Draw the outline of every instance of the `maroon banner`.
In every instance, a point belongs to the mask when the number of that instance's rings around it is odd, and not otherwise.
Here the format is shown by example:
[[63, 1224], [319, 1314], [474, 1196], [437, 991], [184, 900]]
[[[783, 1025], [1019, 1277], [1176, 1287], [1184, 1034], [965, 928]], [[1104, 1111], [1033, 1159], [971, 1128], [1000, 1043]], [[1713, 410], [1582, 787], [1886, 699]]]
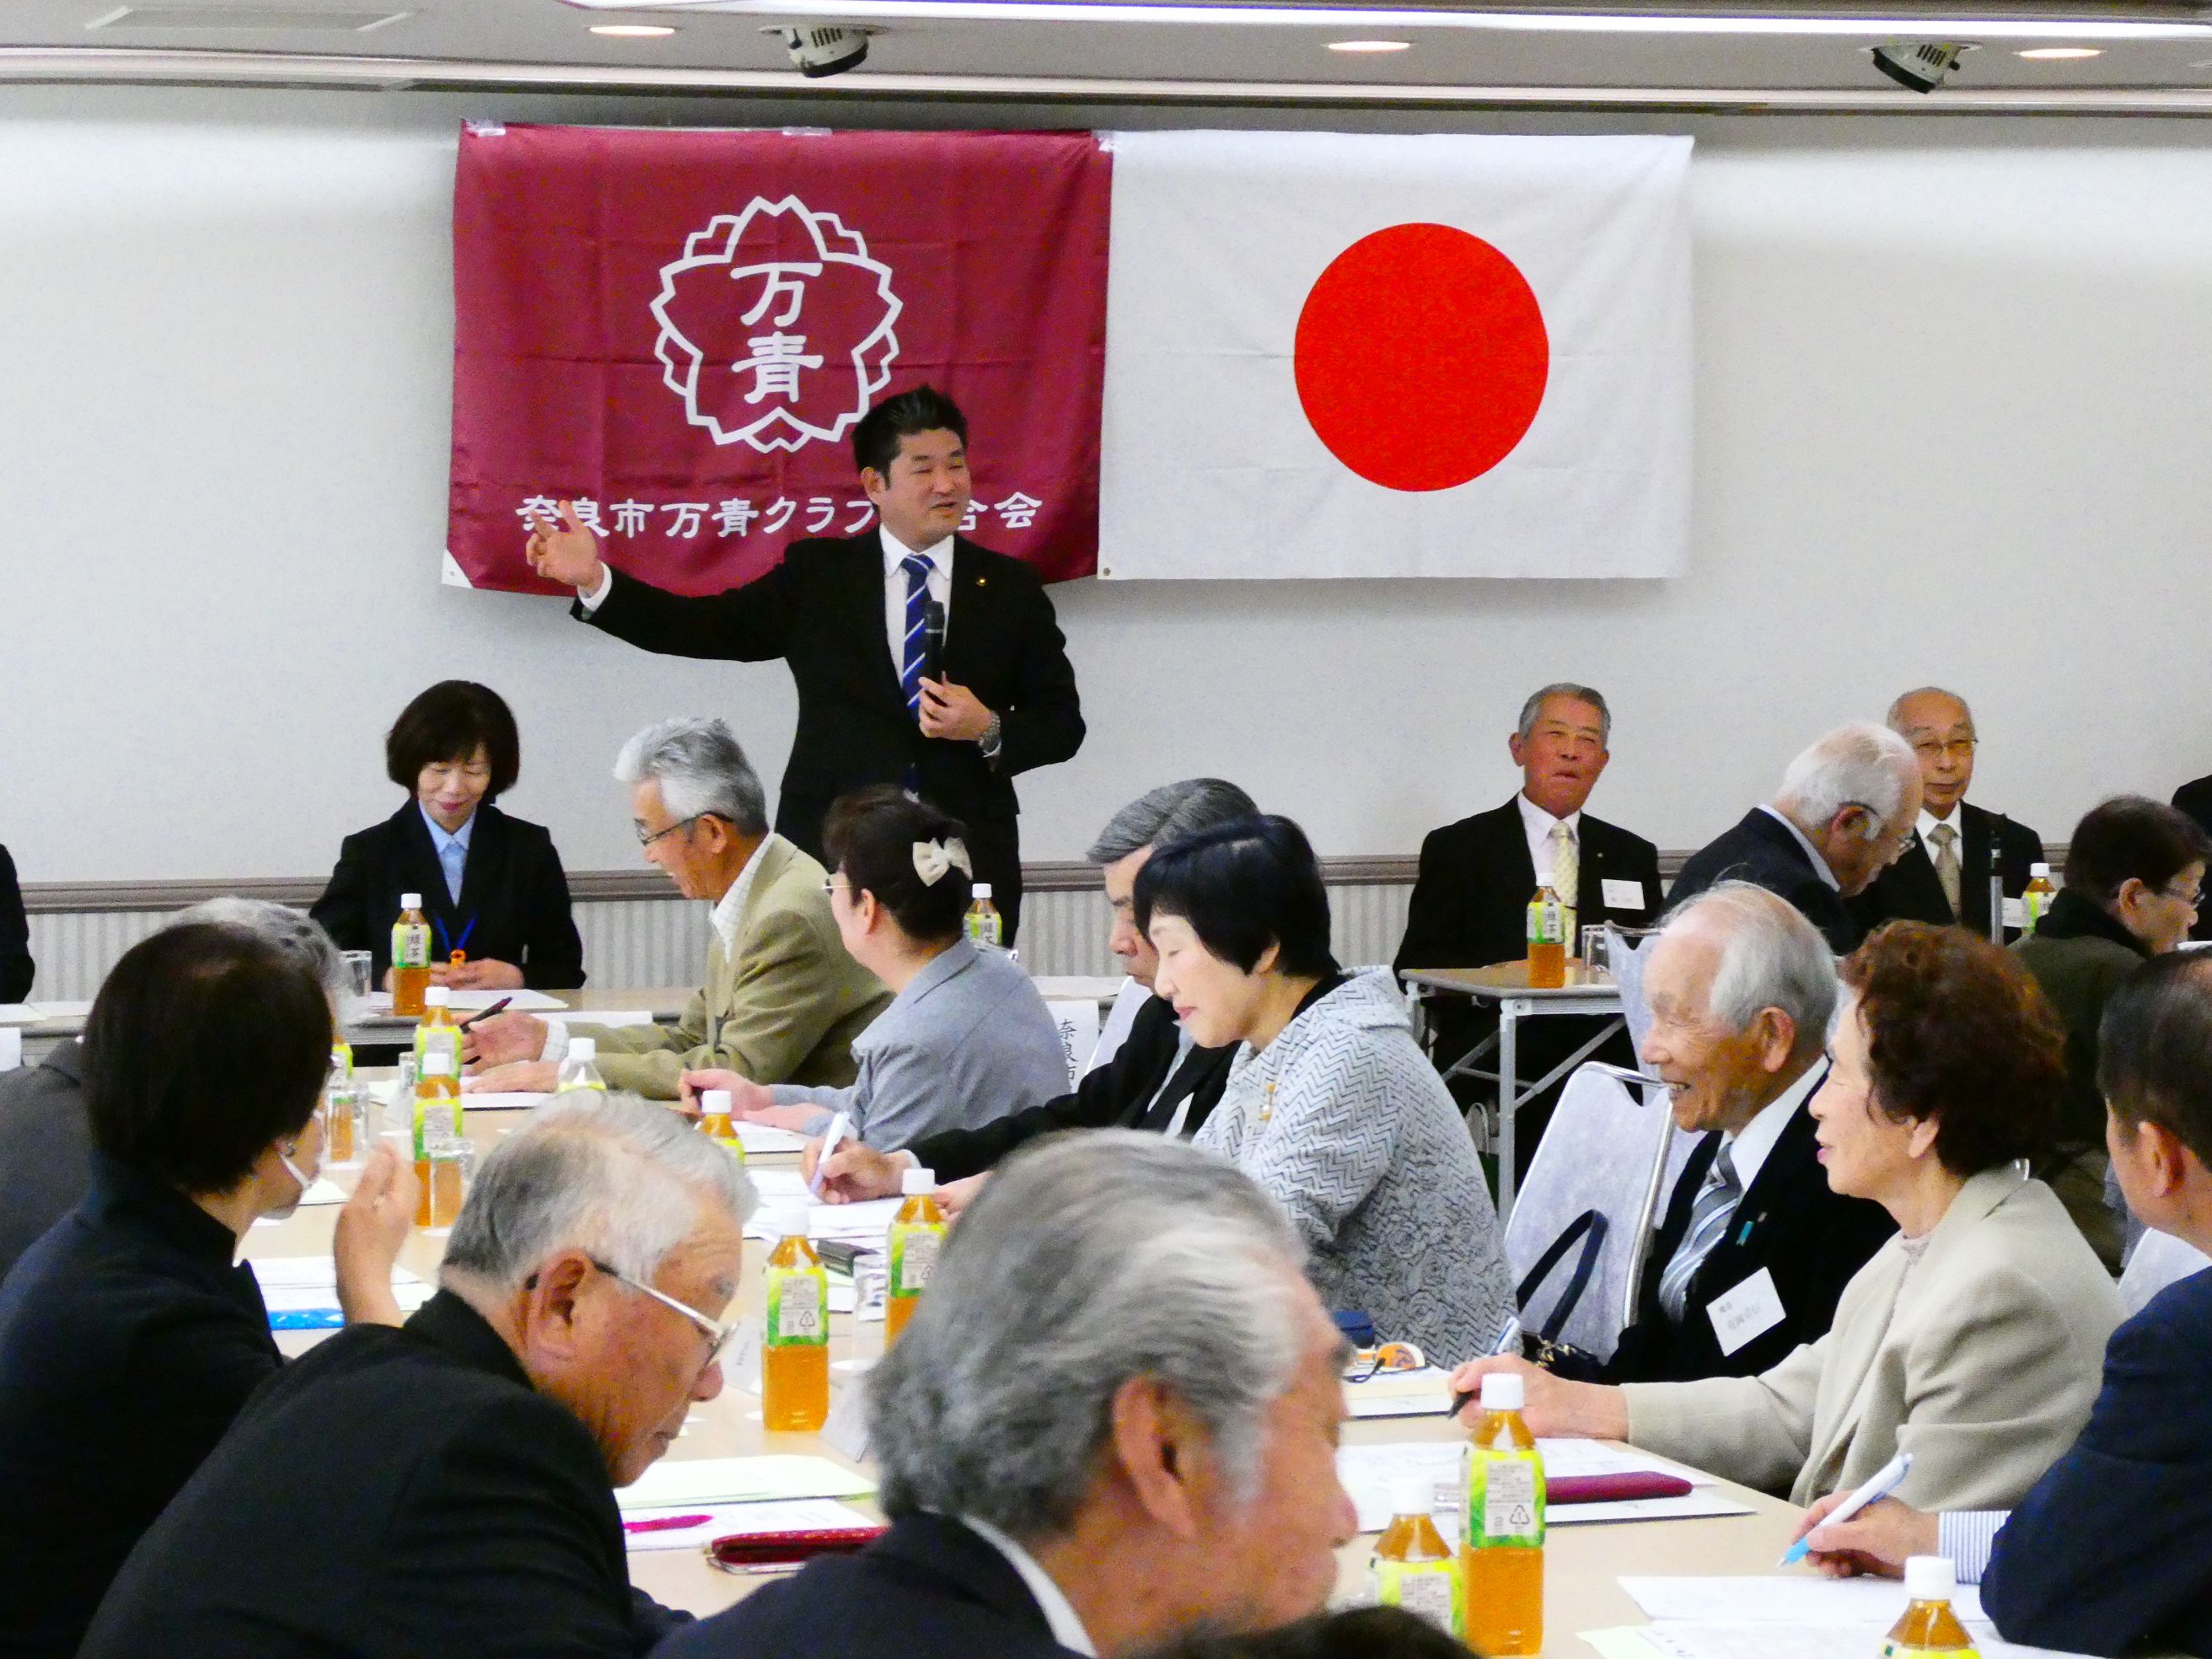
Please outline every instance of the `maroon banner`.
[[925, 381], [951, 395], [968, 418], [975, 502], [965, 532], [1060, 580], [1095, 569], [1110, 159], [1091, 134], [617, 131], [480, 124], [461, 133], [454, 211], [456, 344], [447, 580], [483, 588], [549, 592], [524, 560], [525, 514], [571, 498], [615, 566], [687, 594], [717, 591], [760, 575], [797, 538], [854, 534], [874, 523], [850, 453], [851, 428], [872, 404]]

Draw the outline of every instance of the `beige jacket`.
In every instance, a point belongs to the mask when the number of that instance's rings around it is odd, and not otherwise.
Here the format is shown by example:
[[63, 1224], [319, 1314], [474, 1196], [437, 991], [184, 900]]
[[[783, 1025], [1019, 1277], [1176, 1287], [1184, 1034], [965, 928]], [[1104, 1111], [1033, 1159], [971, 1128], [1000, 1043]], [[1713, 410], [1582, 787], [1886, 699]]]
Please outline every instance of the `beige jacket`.
[[1802, 1504], [1865, 1481], [1901, 1449], [1916, 1460], [1899, 1497], [1922, 1510], [2011, 1509], [2079, 1434], [2100, 1387], [2104, 1346], [2124, 1314], [2117, 1289], [2048, 1187], [2010, 1164], [1970, 1178], [1911, 1264], [1901, 1237], [1892, 1238], [1846, 1285], [1830, 1333], [1759, 1376], [1625, 1387], [1632, 1443]]
[[596, 1039], [599, 1066], [610, 1086], [657, 1098], [676, 1099], [682, 1071], [712, 1067], [730, 1068], [759, 1084], [848, 1085], [858, 1075], [851, 1043], [891, 1003], [890, 989], [846, 952], [830, 911], [823, 866], [781, 837], [764, 842], [755, 856], [762, 861], [739, 916], [736, 960], [726, 958], [718, 935], [709, 941], [706, 982], [675, 1026], [571, 1026], [571, 1034]]

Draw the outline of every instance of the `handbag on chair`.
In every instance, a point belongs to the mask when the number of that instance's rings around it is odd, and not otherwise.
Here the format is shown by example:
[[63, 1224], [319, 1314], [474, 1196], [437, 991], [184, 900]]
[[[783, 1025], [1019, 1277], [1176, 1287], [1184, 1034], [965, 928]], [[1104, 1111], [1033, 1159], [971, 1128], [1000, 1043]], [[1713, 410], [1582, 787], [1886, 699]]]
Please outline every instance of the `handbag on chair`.
[[1516, 1288], [1516, 1302], [1523, 1308], [1566, 1255], [1579, 1243], [1580, 1249], [1565, 1287], [1537, 1333], [1522, 1332], [1522, 1356], [1551, 1373], [1572, 1381], [1595, 1381], [1603, 1374], [1604, 1362], [1586, 1350], [1558, 1340], [1591, 1280], [1610, 1227], [1607, 1217], [1594, 1208], [1577, 1215], [1547, 1249]]

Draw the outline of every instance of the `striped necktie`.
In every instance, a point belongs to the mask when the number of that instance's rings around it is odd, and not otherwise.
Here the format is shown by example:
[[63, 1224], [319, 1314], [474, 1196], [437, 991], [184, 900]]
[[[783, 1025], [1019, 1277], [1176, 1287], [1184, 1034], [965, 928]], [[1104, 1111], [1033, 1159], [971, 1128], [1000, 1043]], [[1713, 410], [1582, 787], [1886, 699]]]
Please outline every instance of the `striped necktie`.
[[926, 607], [928, 598], [927, 580], [932, 568], [928, 561], [917, 554], [908, 553], [901, 559], [901, 567], [907, 577], [905, 623], [901, 682], [908, 712], [918, 720], [924, 659]]
[[1690, 1220], [1680, 1244], [1663, 1271], [1659, 1287], [1660, 1301], [1670, 1321], [1679, 1327], [1684, 1316], [1691, 1282], [1698, 1269], [1723, 1235], [1743, 1194], [1727, 1143], [1718, 1147], [1711, 1170], [1693, 1205]]

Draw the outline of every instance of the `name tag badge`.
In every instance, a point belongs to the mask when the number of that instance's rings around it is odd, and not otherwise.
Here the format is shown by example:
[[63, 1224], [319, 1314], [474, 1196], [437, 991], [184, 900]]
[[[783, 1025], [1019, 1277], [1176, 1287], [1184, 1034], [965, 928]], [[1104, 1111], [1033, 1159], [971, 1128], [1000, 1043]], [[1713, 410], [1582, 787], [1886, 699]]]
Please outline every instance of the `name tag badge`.
[[1642, 912], [1648, 908], [1644, 886], [1640, 881], [1606, 878], [1601, 881], [1601, 896], [1607, 909]]
[[2023, 931], [2027, 924], [2027, 907], [2023, 897], [2007, 897], [2002, 900], [2001, 920], [2003, 927]]
[[1749, 1341], [1781, 1323], [1785, 1315], [1769, 1270], [1764, 1267], [1707, 1305], [1708, 1310], [1723, 1355], [1733, 1355]]

